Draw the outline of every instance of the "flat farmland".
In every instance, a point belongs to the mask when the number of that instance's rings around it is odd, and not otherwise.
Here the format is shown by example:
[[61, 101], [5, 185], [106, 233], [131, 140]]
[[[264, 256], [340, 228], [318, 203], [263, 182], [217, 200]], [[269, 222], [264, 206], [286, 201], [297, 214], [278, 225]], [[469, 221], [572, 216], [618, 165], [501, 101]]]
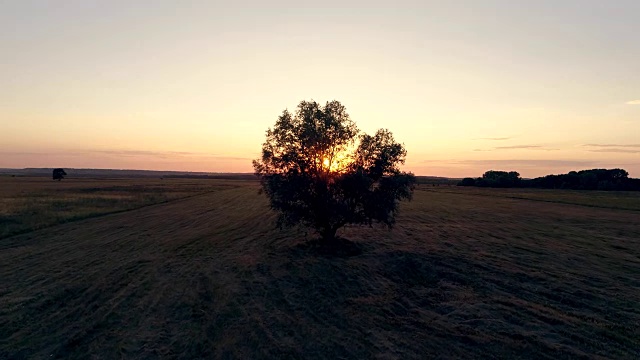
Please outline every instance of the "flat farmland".
[[[120, 181], [144, 192], [156, 182], [164, 181], [163, 199], [109, 211], [109, 206], [83, 217], [48, 220], [42, 227], [22, 228], [20, 234], [0, 237], [0, 359], [89, 358], [292, 358], [370, 358], [393, 359], [422, 358], [542, 358], [640, 358], [640, 212], [637, 208], [640, 194], [543, 191], [528, 190], [524, 195], [489, 189], [422, 186], [416, 190], [413, 201], [403, 204], [394, 230], [350, 226], [338, 234], [356, 244], [360, 254], [349, 256], [324, 256], [308, 244], [314, 235], [301, 229], [277, 230], [263, 194], [259, 196], [257, 183], [249, 181], [196, 180], [91, 180], [73, 185], [70, 179], [58, 183], [2, 179], [4, 204], [34, 193], [45, 202], [50, 187], [69, 186], [75, 195], [85, 188], [97, 189], [116, 186], [108, 181]], [[2, 217], [19, 223], [18, 206], [6, 206]], [[72, 213], [77, 204], [65, 208]]]
[[220, 180], [215, 182], [187, 179], [127, 178], [104, 179], [74, 178], [59, 182], [43, 177], [16, 177], [1, 176], [0, 181], [0, 238], [31, 231], [66, 222], [133, 209], [217, 190], [217, 189], [237, 186], [240, 182], [231, 182]]

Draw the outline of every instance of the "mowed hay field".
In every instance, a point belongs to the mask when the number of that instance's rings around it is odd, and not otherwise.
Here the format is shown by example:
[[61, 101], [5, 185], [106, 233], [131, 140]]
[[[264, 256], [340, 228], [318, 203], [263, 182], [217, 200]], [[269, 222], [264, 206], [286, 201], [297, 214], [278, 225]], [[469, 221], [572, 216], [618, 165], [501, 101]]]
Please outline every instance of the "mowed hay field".
[[[123, 212], [92, 217], [0, 239], [0, 359], [77, 358], [247, 358], [370, 358], [393, 359], [422, 358], [640, 358], [640, 212], [625, 205], [618, 209], [609, 197], [604, 207], [571, 204], [567, 192], [545, 192], [543, 199], [525, 199], [501, 196], [500, 192], [429, 186], [416, 189], [413, 202], [404, 204], [393, 231], [350, 226], [339, 234], [360, 246], [361, 253], [354, 256], [327, 256], [307, 244], [312, 235], [298, 229], [281, 231], [274, 228], [274, 217], [256, 183], [240, 181], [220, 187], [218, 180], [197, 180], [212, 188], [204, 193]], [[554, 195], [564, 198], [556, 204]]]
[[131, 178], [109, 179], [73, 178], [58, 182], [45, 177], [18, 177], [0, 176], [0, 238], [44, 228], [52, 225], [141, 207], [204, 193], [223, 187], [237, 186], [237, 182], [231, 183], [227, 181], [205, 182], [199, 180], [183, 179]]

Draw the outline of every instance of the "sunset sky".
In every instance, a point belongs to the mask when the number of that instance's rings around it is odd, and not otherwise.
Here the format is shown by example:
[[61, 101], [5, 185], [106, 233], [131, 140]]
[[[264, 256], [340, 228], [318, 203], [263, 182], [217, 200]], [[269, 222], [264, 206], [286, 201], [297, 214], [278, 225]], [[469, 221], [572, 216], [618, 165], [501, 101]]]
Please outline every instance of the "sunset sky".
[[258, 157], [265, 131], [285, 108], [294, 109], [300, 100], [341, 101], [361, 130], [371, 133], [384, 126], [409, 150], [405, 168], [419, 175], [478, 176], [488, 169], [518, 171], [526, 177], [597, 167], [621, 167], [640, 178], [640, 0], [347, 1], [182, 1], [0, 0], [0, 167], [22, 168], [29, 167], [104, 168], [239, 172], [252, 172], [251, 159]]

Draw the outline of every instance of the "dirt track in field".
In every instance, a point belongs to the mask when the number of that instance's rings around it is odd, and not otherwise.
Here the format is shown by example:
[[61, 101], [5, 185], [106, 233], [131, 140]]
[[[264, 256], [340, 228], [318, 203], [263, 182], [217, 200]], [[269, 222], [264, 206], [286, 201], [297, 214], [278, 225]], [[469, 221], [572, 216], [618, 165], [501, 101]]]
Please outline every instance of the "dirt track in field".
[[122, 213], [70, 223], [0, 241], [0, 358], [211, 358], [430, 358], [434, 357], [563, 358], [638, 358], [640, 354], [640, 213], [524, 200], [418, 190], [413, 202], [405, 205], [393, 231], [348, 227], [341, 234], [360, 245], [363, 254], [350, 257], [326, 257], [307, 249], [302, 231], [277, 231], [263, 197], [250, 185]]

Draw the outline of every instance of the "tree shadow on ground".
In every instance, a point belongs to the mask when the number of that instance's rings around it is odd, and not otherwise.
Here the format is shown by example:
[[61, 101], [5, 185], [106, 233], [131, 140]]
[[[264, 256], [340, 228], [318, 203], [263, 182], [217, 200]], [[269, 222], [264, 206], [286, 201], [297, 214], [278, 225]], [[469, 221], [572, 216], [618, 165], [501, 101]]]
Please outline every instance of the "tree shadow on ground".
[[[456, 300], [470, 296], [462, 293], [473, 292], [442, 267], [443, 260], [434, 255], [379, 249], [370, 244], [341, 239], [339, 246], [327, 246], [312, 240], [292, 245], [256, 266], [244, 294], [235, 300], [253, 298], [250, 302], [241, 305], [250, 318], [242, 320], [256, 325], [243, 330], [247, 339], [264, 344], [262, 349], [268, 356], [342, 358], [368, 358], [378, 356], [413, 358], [436, 356], [443, 354], [462, 355], [465, 351], [461, 344], [473, 345], [477, 343], [465, 330], [455, 329], [443, 330], [450, 326], [441, 317], [456, 307]], [[451, 342], [442, 341], [450, 336], [456, 346], [451, 347]], [[251, 350], [246, 348], [241, 354], [250, 356]], [[238, 343], [241, 349], [246, 345]]]
[[324, 241], [318, 238], [299, 243], [293, 247], [293, 251], [298, 253], [299, 256], [306, 253], [310, 256], [315, 256], [317, 255], [329, 258], [335, 257], [342, 258], [346, 258], [361, 255], [366, 250], [367, 246], [362, 243], [352, 241], [345, 238], [339, 237], [330, 242]]
[[[342, 247], [327, 248], [316, 241], [307, 241], [283, 247], [264, 258], [247, 273], [246, 285], [234, 300], [244, 313], [236, 323], [248, 325], [225, 331], [243, 335], [243, 340], [235, 343], [238, 356], [253, 356], [258, 347], [263, 356], [285, 358], [313, 357], [330, 358], [366, 358], [379, 357], [402, 358], [465, 357], [471, 354], [478, 357], [508, 356], [512, 358], [527, 358], [532, 354], [554, 358], [576, 358], [596, 349], [599, 341], [589, 341], [584, 332], [576, 327], [578, 320], [566, 315], [554, 318], [556, 304], [541, 293], [536, 279], [525, 279], [505, 267], [492, 267], [471, 256], [464, 256], [451, 252], [396, 249], [365, 243], [343, 240]], [[561, 346], [554, 346], [553, 338], [564, 333], [571, 334], [573, 340]]]

